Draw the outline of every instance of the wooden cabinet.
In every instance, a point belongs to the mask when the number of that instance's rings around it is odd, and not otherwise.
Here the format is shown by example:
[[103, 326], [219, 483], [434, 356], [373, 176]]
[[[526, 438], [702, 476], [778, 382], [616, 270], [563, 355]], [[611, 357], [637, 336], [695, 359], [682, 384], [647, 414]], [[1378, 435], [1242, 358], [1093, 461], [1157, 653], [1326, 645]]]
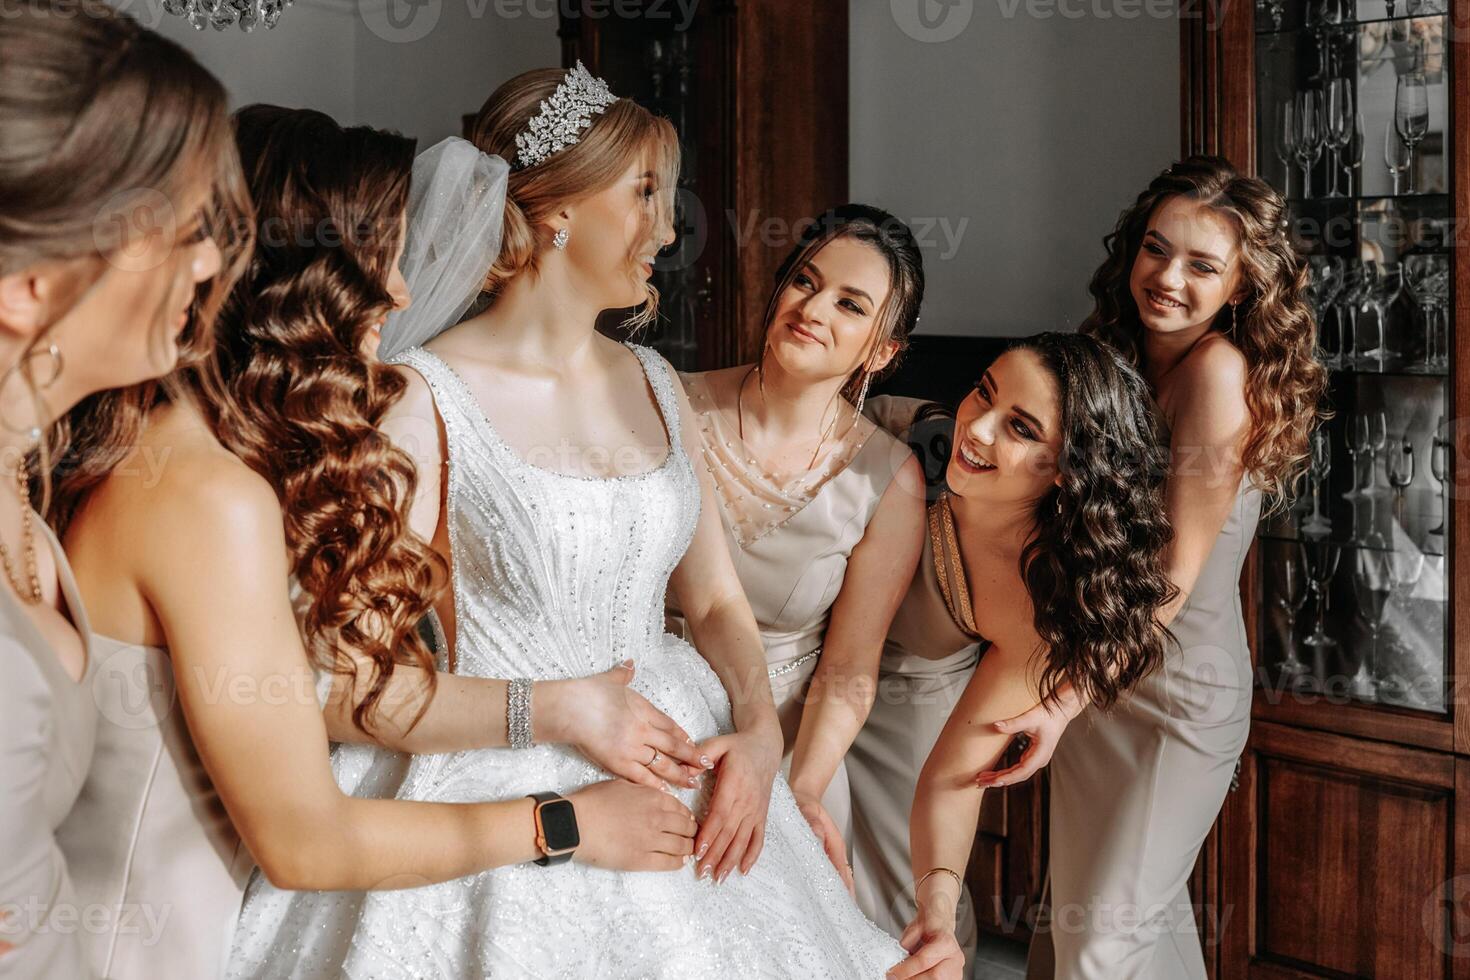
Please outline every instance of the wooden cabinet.
[[684, 170], [680, 183], [679, 241], [659, 260], [654, 281], [661, 294], [661, 320], [648, 339], [680, 369], [705, 370], [754, 360], [759, 349], [762, 321], [777, 265], [794, 244], [804, 220], [846, 200], [848, 160], [848, 15], [846, 3], [791, 4], [785, 0], [707, 0], [696, 5], [687, 23], [678, 3], [585, 2], [560, 15], [564, 63], [570, 67], [579, 58], [621, 95], [630, 96], [670, 119], [681, 136]]
[[1241, 581], [1256, 676], [1252, 730], [1235, 787], [1199, 861], [1195, 898], [1206, 906], [1206, 954], [1215, 978], [1292, 977], [1470, 978], [1470, 704], [1462, 683], [1470, 674], [1470, 552], [1457, 534], [1470, 518], [1466, 417], [1470, 415], [1470, 378], [1458, 361], [1462, 338], [1470, 337], [1470, 255], [1463, 220], [1470, 211], [1470, 33], [1470, 0], [1260, 0], [1256, 5], [1184, 5], [1181, 72], [1184, 152], [1216, 152], [1288, 193], [1294, 225], [1313, 260], [1313, 297], [1336, 417], [1323, 427], [1308, 509], [1266, 520]]

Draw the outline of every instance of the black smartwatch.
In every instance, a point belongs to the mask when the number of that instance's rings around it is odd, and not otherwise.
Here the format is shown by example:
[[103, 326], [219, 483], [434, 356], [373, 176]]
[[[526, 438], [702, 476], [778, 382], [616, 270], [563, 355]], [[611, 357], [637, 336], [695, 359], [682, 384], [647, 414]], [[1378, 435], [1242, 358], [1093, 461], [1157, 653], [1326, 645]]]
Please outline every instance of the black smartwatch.
[[544, 855], [534, 861], [541, 866], [557, 865], [569, 861], [580, 843], [580, 839], [574, 806], [571, 801], [554, 792], [542, 792], [529, 795], [535, 801], [534, 816], [537, 846]]

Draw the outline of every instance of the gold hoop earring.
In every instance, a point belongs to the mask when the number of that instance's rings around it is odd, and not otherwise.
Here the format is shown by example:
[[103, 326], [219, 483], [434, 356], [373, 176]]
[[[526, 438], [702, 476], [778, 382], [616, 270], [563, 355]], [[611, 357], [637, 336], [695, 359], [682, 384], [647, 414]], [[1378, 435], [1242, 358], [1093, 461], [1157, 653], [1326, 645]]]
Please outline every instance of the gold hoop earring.
[[[23, 373], [27, 380], [33, 397], [38, 390], [44, 391], [54, 385], [64, 368], [64, 358], [58, 346], [53, 342], [43, 351], [31, 350], [15, 364], [0, 374], [0, 391], [1, 393], [17, 373]], [[24, 435], [33, 440], [38, 440], [41, 436], [41, 428], [38, 424], [16, 427], [5, 415], [3, 409], [0, 409], [0, 426], [11, 433]], [[44, 352], [51, 358], [51, 370], [44, 382], [37, 382], [34, 374], [30, 369], [30, 361]]]

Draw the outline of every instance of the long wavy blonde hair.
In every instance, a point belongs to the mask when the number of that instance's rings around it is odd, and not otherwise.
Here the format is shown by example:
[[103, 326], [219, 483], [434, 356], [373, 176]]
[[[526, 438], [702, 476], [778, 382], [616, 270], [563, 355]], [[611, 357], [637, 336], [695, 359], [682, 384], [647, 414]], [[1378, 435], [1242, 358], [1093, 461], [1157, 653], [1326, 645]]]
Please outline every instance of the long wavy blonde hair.
[[[575, 144], [528, 168], [513, 170], [509, 177], [500, 255], [488, 274], [484, 289], [492, 295], [511, 279], [538, 270], [539, 258], [551, 242], [547, 221], [565, 205], [603, 190], [642, 157], [649, 160], [658, 184], [656, 222], [672, 217], [680, 160], [678, 137], [671, 123], [627, 98], [620, 98], [593, 119]], [[481, 107], [471, 131], [471, 141], [484, 152], [499, 155], [515, 167], [517, 154], [515, 135], [524, 132], [545, 99], [549, 99], [567, 75], [563, 69], [537, 69], [520, 74], [498, 87]], [[637, 329], [655, 321], [659, 294], [650, 281], [647, 300], [625, 326]], [[644, 247], [642, 241], [634, 241], [627, 259], [633, 263]]]
[[1314, 356], [1317, 326], [1305, 295], [1310, 269], [1291, 236], [1286, 201], [1263, 180], [1239, 174], [1226, 159], [1198, 154], [1176, 163], [1157, 176], [1120, 217], [1113, 231], [1103, 239], [1108, 256], [1094, 274], [1089, 288], [1096, 305], [1079, 330], [1113, 344], [1137, 366], [1142, 363], [1144, 329], [1129, 285], [1130, 273], [1151, 216], [1165, 200], [1180, 195], [1225, 216], [1238, 231], [1243, 284], [1248, 294], [1235, 312], [1239, 324], [1233, 327], [1231, 310], [1223, 306], [1211, 328], [1227, 336], [1245, 357], [1248, 372], [1244, 395], [1252, 422], [1241, 451], [1242, 463], [1253, 484], [1266, 494], [1271, 511], [1287, 502], [1309, 459], [1310, 434], [1326, 413], [1321, 404], [1327, 385], [1327, 373]]

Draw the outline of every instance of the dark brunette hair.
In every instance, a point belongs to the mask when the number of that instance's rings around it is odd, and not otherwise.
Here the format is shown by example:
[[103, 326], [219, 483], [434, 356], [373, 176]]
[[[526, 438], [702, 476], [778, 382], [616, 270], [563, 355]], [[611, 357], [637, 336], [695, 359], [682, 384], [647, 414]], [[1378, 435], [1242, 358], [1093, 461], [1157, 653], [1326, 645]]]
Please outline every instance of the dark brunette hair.
[[1169, 634], [1158, 622], [1158, 611], [1178, 594], [1166, 572], [1164, 551], [1173, 536], [1163, 503], [1168, 457], [1146, 382], [1114, 348], [1084, 335], [1052, 332], [1019, 340], [1012, 348], [1035, 353], [1056, 382], [1061, 419], [1060, 484], [1042, 497], [1035, 510], [1035, 532], [1021, 553], [1020, 572], [1033, 606], [1033, 625], [1046, 647], [1039, 684], [1044, 697], [1054, 699], [1058, 683], [1066, 679], [1088, 701], [1105, 709], [1162, 663]]

